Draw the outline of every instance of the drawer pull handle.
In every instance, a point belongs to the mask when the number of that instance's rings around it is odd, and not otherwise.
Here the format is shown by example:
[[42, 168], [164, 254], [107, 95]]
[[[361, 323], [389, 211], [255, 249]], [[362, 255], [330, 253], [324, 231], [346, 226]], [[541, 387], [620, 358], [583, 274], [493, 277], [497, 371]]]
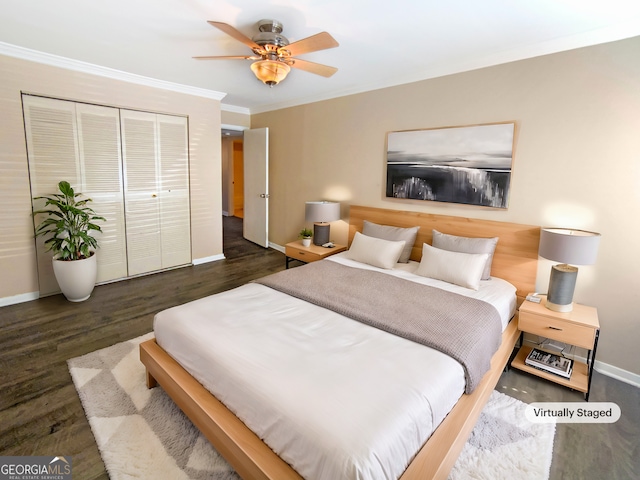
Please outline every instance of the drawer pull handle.
[[564, 329], [552, 326], [547, 327], [553, 330], [561, 331]]

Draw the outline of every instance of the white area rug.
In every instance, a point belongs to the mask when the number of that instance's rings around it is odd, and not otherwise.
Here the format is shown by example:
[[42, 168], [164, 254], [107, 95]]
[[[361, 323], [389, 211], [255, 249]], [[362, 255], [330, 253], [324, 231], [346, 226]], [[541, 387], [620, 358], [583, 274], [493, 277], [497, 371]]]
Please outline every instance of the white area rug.
[[[151, 333], [144, 336], [103, 349], [68, 361], [69, 369], [111, 480], [135, 478], [208, 479], [226, 480], [239, 478], [234, 471], [175, 405], [160, 387], [148, 390], [145, 383], [145, 370], [139, 359], [139, 343], [152, 337]], [[526, 404], [501, 393], [494, 391], [451, 473], [450, 480], [548, 479], [556, 424], [533, 424], [527, 421], [524, 412]]]

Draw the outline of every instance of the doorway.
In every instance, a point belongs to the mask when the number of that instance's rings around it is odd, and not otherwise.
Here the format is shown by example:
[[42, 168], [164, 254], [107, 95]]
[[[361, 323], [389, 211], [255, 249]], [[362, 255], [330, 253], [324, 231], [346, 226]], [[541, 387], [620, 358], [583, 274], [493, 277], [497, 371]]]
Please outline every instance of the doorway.
[[247, 129], [222, 125], [222, 191], [223, 215], [228, 217], [232, 216], [242, 219], [244, 227], [243, 234], [244, 238], [265, 248], [268, 246], [268, 128]]
[[234, 216], [240, 218], [244, 218], [244, 150], [243, 129], [240, 127], [224, 126], [221, 131], [222, 163], [222, 192], [223, 216]]
[[243, 145], [243, 137], [233, 138], [232, 147], [232, 157], [233, 179], [232, 185], [233, 187], [233, 216], [240, 218], [244, 218], [244, 168]]

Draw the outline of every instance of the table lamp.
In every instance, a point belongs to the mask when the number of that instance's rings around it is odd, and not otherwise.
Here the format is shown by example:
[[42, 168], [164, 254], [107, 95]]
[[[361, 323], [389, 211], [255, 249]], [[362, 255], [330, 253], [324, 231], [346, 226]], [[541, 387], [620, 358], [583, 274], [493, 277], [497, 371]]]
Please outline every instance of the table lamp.
[[547, 259], [562, 263], [552, 267], [547, 297], [546, 308], [558, 312], [570, 312], [573, 308], [573, 298], [578, 271], [578, 268], [568, 264], [591, 265], [595, 263], [601, 235], [598, 233], [580, 230], [557, 228], [541, 228], [539, 255]]
[[309, 222], [314, 222], [313, 244], [317, 245], [322, 245], [330, 241], [330, 226], [328, 222], [336, 221], [340, 219], [340, 203], [336, 202], [331, 202], [322, 201], [318, 202], [306, 202], [305, 211], [305, 220]]

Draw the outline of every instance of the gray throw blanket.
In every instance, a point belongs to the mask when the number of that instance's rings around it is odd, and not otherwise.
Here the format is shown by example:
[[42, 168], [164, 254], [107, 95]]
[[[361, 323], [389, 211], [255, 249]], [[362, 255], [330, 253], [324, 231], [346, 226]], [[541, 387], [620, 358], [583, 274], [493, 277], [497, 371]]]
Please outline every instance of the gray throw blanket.
[[263, 277], [256, 282], [303, 300], [331, 310], [350, 318], [436, 349], [454, 358], [464, 366], [466, 380], [466, 393], [471, 393], [489, 369], [491, 359], [501, 343], [501, 321], [496, 308], [486, 302], [378, 272], [349, 267], [328, 260], [311, 263]]

